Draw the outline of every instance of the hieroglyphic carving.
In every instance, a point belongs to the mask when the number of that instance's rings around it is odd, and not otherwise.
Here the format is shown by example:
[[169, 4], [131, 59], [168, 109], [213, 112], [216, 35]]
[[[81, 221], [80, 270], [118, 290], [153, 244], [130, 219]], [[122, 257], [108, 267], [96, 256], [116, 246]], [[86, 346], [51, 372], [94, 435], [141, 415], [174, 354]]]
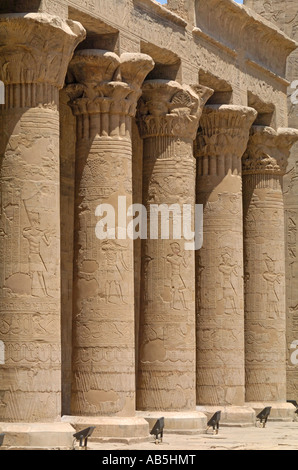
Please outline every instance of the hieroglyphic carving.
[[[184, 240], [174, 240], [174, 226], [169, 229], [169, 239], [151, 239], [143, 240], [142, 252], [143, 258], [141, 289], [143, 293], [140, 316], [140, 339], [137, 398], [137, 408], [144, 410], [162, 410], [166, 411], [195, 410], [195, 280], [194, 251], [185, 252]], [[193, 143], [204, 104], [213, 91], [203, 87], [194, 87], [182, 86], [176, 82], [163, 80], [149, 80], [143, 84], [143, 94], [139, 104], [138, 121], [141, 135], [144, 141], [143, 160], [143, 202], [148, 212], [148, 228], [150, 224], [150, 205], [178, 205], [182, 212], [183, 204], [195, 205], [195, 162], [193, 154]], [[169, 213], [169, 223], [173, 223], [173, 217]]]
[[252, 130], [246, 153], [243, 158], [244, 226], [245, 278], [245, 324], [246, 346], [246, 401], [286, 401], [286, 378], [285, 374], [286, 348], [285, 340], [286, 318], [284, 227], [284, 203], [282, 189], [282, 178], [286, 171], [288, 159], [291, 147], [298, 139], [298, 131], [293, 129], [280, 129], [276, 131], [268, 127], [254, 126]]
[[208, 105], [204, 109], [196, 142], [196, 155], [198, 160], [197, 181], [197, 203], [204, 204], [204, 243], [196, 258], [197, 272], [197, 398], [199, 405], [226, 405], [232, 404], [244, 405], [244, 344], [243, 340], [244, 326], [243, 295], [243, 254], [241, 161], [249, 136], [249, 130], [256, 116], [256, 111], [250, 108], [228, 105], [217, 106]]
[[234, 285], [233, 279], [233, 275], [237, 278], [239, 274], [238, 271], [239, 263], [233, 261], [231, 253], [228, 248], [221, 256], [222, 258], [222, 262], [219, 266], [219, 270], [223, 276], [222, 282], [223, 290], [223, 297], [225, 304], [225, 312], [228, 314], [237, 314], [236, 302], [238, 298], [237, 289]]
[[61, 408], [61, 385], [59, 379], [61, 371], [60, 314], [60, 269], [59, 172], [59, 130], [58, 91], [63, 85], [68, 63], [75, 48], [86, 32], [79, 24], [40, 14], [2, 16], [0, 20], [0, 77], [5, 82], [6, 94], [5, 104], [0, 107], [0, 125], [2, 132], [0, 142], [1, 167], [0, 254], [0, 335], [5, 347], [5, 362], [0, 369], [1, 396], [0, 421], [44, 421], [57, 419]]
[[98, 220], [95, 216], [96, 208], [104, 202], [113, 206], [118, 217], [117, 201], [119, 196], [126, 197], [127, 209], [132, 203], [132, 172], [131, 119], [135, 114], [137, 101], [141, 93], [141, 85], [148, 72], [153, 68], [153, 60], [145, 54], [125, 53], [119, 56], [111, 52], [99, 50], [83, 50], [76, 53], [70, 65], [67, 91], [71, 99], [70, 104], [77, 121], [75, 218], [75, 251], [74, 288], [75, 298], [73, 322], [73, 356], [72, 413], [82, 415], [115, 415], [130, 416], [135, 412], [134, 303], [133, 242], [129, 239], [97, 239], [95, 229]]

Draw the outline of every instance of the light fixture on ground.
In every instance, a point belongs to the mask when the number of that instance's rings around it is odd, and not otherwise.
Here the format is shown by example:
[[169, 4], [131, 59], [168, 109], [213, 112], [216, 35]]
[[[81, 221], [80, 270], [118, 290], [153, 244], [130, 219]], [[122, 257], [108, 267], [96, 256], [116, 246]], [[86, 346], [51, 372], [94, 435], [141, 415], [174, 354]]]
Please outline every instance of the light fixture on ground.
[[212, 427], [213, 429], [213, 434], [218, 434], [219, 430], [219, 424], [221, 416], [221, 411], [217, 411], [208, 422], [207, 425], [208, 427], [206, 433], [207, 433], [209, 428]]
[[82, 450], [87, 450], [87, 448], [88, 438], [91, 437], [92, 434], [95, 428], [96, 427], [89, 427], [76, 433], [72, 436], [78, 441], [79, 441], [79, 449]]
[[287, 402], [292, 404], [294, 405], [296, 409], [295, 412], [296, 418], [298, 414], [298, 404], [296, 400], [287, 400]]
[[265, 428], [267, 421], [269, 417], [271, 411], [271, 407], [265, 407], [257, 416], [257, 420], [261, 421], [260, 422], [260, 425], [264, 428]]
[[155, 436], [155, 438], [156, 444], [161, 443], [163, 439], [164, 423], [164, 419], [163, 417], [159, 419], [158, 419], [151, 431], [150, 434]]

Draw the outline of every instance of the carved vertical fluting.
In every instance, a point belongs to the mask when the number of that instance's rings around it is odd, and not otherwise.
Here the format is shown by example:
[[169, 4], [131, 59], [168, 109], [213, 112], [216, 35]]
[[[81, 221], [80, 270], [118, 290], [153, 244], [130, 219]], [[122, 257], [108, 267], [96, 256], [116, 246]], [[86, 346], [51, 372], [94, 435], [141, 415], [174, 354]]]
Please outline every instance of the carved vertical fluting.
[[269, 127], [253, 126], [247, 150], [243, 158], [244, 233], [245, 287], [245, 334], [246, 380], [246, 402], [277, 402], [286, 401], [286, 309], [285, 286], [285, 249], [283, 185], [283, 177], [286, 171], [288, 159], [292, 145], [298, 140], [298, 131], [291, 129], [280, 129], [276, 131]]
[[196, 144], [197, 168], [197, 203], [204, 205], [204, 237], [202, 249], [197, 252], [196, 263], [197, 313], [197, 405], [244, 405], [244, 315], [243, 282], [243, 246], [241, 158], [245, 150], [249, 136], [249, 130], [256, 116], [256, 112], [251, 108], [227, 105], [205, 107], [200, 123]]
[[148, 238], [142, 242], [142, 275], [139, 353], [139, 362], [137, 384], [137, 409], [147, 411], [156, 411], [161, 410], [165, 412], [195, 410], [195, 257], [194, 250], [187, 251], [185, 246], [186, 240], [182, 234], [181, 240], [175, 237], [173, 226], [173, 214], [169, 212], [168, 221], [170, 226], [169, 237], [163, 239], [160, 224], [158, 236], [155, 240], [151, 235], [154, 221], [151, 209], [153, 205], [162, 206], [169, 210], [172, 204], [183, 214], [183, 204], [191, 207], [191, 228], [194, 229], [195, 183], [195, 161], [193, 153], [193, 145], [204, 103], [213, 92], [201, 86], [195, 89], [165, 80], [150, 80], [144, 83], [142, 97], [139, 110], [139, 129], [144, 142], [143, 159], [143, 203], [147, 210]]
[[1, 16], [0, 20], [0, 78], [5, 84], [5, 104], [0, 106], [1, 135], [0, 140], [1, 171], [0, 234], [0, 339], [3, 343], [4, 353], [4, 363], [0, 365], [0, 421], [15, 422], [54, 421], [61, 413], [60, 257], [59, 160], [59, 119], [58, 102], [59, 90], [63, 85], [69, 61], [77, 44], [84, 38], [85, 30], [77, 23], [41, 14]]
[[[141, 93], [140, 87], [146, 75], [153, 67], [153, 59], [143, 54], [123, 54], [119, 57], [111, 52], [100, 50], [82, 50], [75, 55], [70, 65], [70, 74], [73, 78], [73, 83], [68, 85], [67, 90], [71, 99], [71, 107], [77, 119], [76, 179], [75, 202], [74, 305], [73, 324], [73, 371], [71, 411], [73, 415], [86, 416], [133, 416], [135, 412], [135, 367], [133, 241], [126, 235], [125, 222], [118, 227], [118, 216], [126, 218], [126, 211], [132, 203], [132, 172], [131, 121], [135, 113], [137, 101]], [[97, 206], [108, 203], [115, 210], [116, 220], [115, 240], [110, 232], [107, 239], [100, 239], [96, 233], [96, 226], [100, 219], [95, 214]], [[123, 213], [118, 212], [118, 197], [127, 203]]]

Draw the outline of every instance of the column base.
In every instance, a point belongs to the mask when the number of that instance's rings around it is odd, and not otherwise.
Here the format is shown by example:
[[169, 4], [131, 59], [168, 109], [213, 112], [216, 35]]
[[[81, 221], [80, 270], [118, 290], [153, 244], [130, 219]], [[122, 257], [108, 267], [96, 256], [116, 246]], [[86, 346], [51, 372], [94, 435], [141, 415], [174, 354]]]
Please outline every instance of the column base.
[[272, 407], [271, 412], [268, 421], [290, 422], [295, 420], [295, 413], [296, 409], [295, 406], [290, 403], [284, 402], [262, 402], [247, 402], [246, 405], [254, 409], [257, 416], [265, 407]]
[[248, 405], [240, 406], [228, 405], [230, 406], [197, 406], [196, 409], [207, 416], [207, 422], [217, 411], [221, 411], [221, 415], [220, 424], [221, 427], [244, 427], [255, 426], [256, 420], [256, 415], [254, 409]]
[[148, 423], [142, 418], [137, 416], [133, 417], [105, 417], [101, 416], [97, 417], [79, 416], [63, 416], [62, 419], [63, 422], [71, 424], [75, 430], [74, 433], [89, 427], [94, 426], [95, 428], [90, 439], [90, 441], [102, 443], [119, 443], [130, 444], [148, 441], [150, 438]]
[[164, 431], [165, 434], [202, 434], [206, 432], [207, 424], [207, 420], [206, 415], [198, 411], [162, 412], [164, 411], [137, 411], [137, 415], [143, 417], [147, 422], [151, 431], [154, 425], [159, 418], [164, 417], [165, 426]]
[[42, 423], [0, 423], [0, 432], [5, 434], [3, 444], [0, 448], [0, 450], [73, 450], [73, 435], [75, 432], [74, 428], [69, 424], [60, 422]]

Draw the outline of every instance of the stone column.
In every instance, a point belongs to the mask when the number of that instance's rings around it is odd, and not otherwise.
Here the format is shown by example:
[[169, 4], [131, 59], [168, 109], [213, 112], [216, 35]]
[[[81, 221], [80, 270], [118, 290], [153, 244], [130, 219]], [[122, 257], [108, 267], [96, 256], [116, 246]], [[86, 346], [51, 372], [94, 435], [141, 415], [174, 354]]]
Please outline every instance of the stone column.
[[[60, 256], [59, 163], [59, 89], [63, 86], [67, 68], [75, 47], [85, 36], [85, 31], [80, 24], [43, 14], [13, 14], [0, 17], [0, 78], [5, 84], [5, 104], [0, 107], [1, 132], [0, 139], [1, 172], [0, 237], [0, 338], [3, 343], [5, 355], [4, 363], [0, 365], [0, 420], [7, 422], [50, 422], [59, 419], [61, 411]], [[43, 433], [39, 427], [39, 438]], [[24, 428], [19, 427], [16, 435]]]
[[211, 105], [204, 108], [196, 143], [197, 169], [197, 203], [204, 205], [204, 237], [202, 249], [197, 253], [196, 264], [197, 292], [197, 402], [199, 409], [212, 412], [222, 409], [222, 421], [231, 424], [238, 421], [243, 423], [252, 422], [253, 416], [252, 410], [243, 409], [245, 399], [244, 376], [244, 303], [243, 280], [243, 249], [241, 157], [245, 151], [249, 136], [249, 130], [257, 114], [255, 110], [251, 108], [232, 105]]
[[256, 410], [271, 405], [272, 409], [271, 415], [277, 419], [291, 419], [293, 407], [286, 403], [286, 310], [285, 287], [285, 249], [283, 185], [283, 177], [286, 171], [288, 159], [292, 145], [298, 140], [298, 131], [293, 129], [280, 129], [276, 131], [270, 127], [254, 126], [252, 130], [247, 150], [243, 159], [244, 225], [245, 279], [245, 342], [246, 364], [246, 399]]
[[[124, 53], [120, 57], [111, 52], [99, 50], [82, 50], [75, 55], [70, 65], [69, 73], [74, 81], [67, 88], [71, 101], [71, 107], [77, 119], [75, 219], [73, 346], [73, 367], [71, 412], [73, 416], [69, 418], [73, 424], [79, 426], [93, 422], [98, 424], [97, 433], [103, 433], [102, 437], [141, 437], [148, 434], [148, 424], [142, 419], [135, 419], [135, 363], [133, 241], [126, 233], [126, 215], [128, 207], [132, 204], [132, 159], [131, 126], [143, 80], [155, 64], [148, 55]], [[100, 234], [100, 224], [104, 225], [105, 211], [115, 216], [110, 225], [103, 227], [105, 233]]]
[[[162, 414], [166, 419], [167, 429], [206, 429], [205, 417], [195, 411], [196, 404], [195, 388], [195, 249], [187, 250], [187, 241], [182, 230], [181, 239], [175, 231], [182, 226], [179, 215], [185, 214], [183, 205], [189, 204], [191, 228], [194, 229], [195, 183], [195, 161], [193, 153], [193, 144], [196, 134], [203, 105], [212, 93], [210, 89], [199, 87], [195, 90], [172, 81], [160, 80], [150, 80], [144, 83], [139, 115], [139, 126], [141, 135], [144, 140], [143, 161], [143, 204], [147, 211], [148, 237], [143, 241], [142, 254], [142, 289], [139, 352], [139, 365], [137, 383], [137, 409], [151, 421]], [[159, 209], [165, 211], [155, 235]], [[169, 227], [169, 237], [163, 230]]]

